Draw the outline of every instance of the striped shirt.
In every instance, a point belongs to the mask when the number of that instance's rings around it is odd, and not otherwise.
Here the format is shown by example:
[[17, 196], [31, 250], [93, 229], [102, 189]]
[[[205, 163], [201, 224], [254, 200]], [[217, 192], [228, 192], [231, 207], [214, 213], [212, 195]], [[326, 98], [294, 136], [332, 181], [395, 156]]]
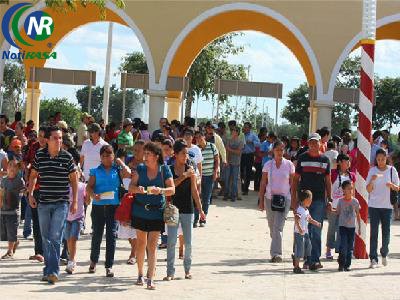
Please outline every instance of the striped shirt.
[[215, 145], [209, 142], [208, 141], [204, 149], [201, 149], [202, 154], [203, 158], [202, 165], [202, 175], [205, 176], [212, 176], [215, 169], [214, 160], [214, 156], [218, 155], [218, 151]]
[[40, 194], [39, 203], [54, 203], [62, 201], [69, 201], [69, 189], [70, 185], [69, 174], [70, 174], [76, 171], [75, 165], [71, 154], [61, 149], [57, 156], [51, 158], [47, 147], [38, 151], [32, 165], [33, 169], [37, 171], [40, 177], [40, 185], [39, 190]]

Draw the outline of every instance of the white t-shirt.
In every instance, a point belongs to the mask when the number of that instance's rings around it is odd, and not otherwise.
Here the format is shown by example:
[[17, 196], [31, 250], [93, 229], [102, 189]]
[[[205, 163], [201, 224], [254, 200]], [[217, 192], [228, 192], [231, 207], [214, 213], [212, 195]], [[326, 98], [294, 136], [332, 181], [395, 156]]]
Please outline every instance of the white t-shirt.
[[203, 161], [203, 158], [201, 150], [197, 145], [191, 144], [193, 145], [189, 148], [188, 149], [189, 156], [191, 157], [196, 164], [197, 165]]
[[[385, 185], [389, 182], [393, 182], [395, 185], [399, 185], [399, 179], [398, 174], [395, 168], [388, 165], [386, 171], [381, 171], [375, 166], [369, 170], [367, 178], [366, 183], [369, 184], [373, 175], [379, 175], [373, 184], [373, 190], [369, 195], [368, 206], [370, 207], [379, 208], [394, 209], [390, 202], [390, 189]], [[392, 181], [391, 178], [391, 168], [392, 170]]]
[[[351, 181], [351, 179], [348, 174], [349, 173], [344, 173], [346, 174], [338, 175], [337, 177], [335, 181], [335, 182], [332, 183], [332, 207], [336, 209], [340, 198], [344, 197], [343, 196], [343, 190], [341, 186], [340, 187], [340, 183], [342, 183], [345, 181]], [[340, 175], [340, 179], [339, 178]]]
[[330, 162], [331, 170], [334, 169], [336, 169], [336, 160], [339, 153], [337, 152], [339, 151], [333, 150], [329, 150], [327, 151], [322, 155], [324, 155], [329, 158]]
[[[296, 214], [300, 216], [300, 218], [299, 222], [300, 226], [304, 232], [304, 233], [308, 233], [308, 222], [310, 214], [308, 209], [305, 208], [301, 206], [299, 206], [296, 211]], [[296, 233], [300, 233], [295, 222], [294, 228], [294, 232]]]
[[90, 169], [95, 168], [99, 166], [101, 162], [100, 155], [100, 150], [102, 146], [107, 145], [108, 145], [107, 141], [106, 143], [101, 137], [98, 142], [94, 145], [90, 139], [84, 141], [82, 147], [81, 152], [81, 156], [84, 156], [83, 172], [85, 180], [89, 180], [89, 175]]

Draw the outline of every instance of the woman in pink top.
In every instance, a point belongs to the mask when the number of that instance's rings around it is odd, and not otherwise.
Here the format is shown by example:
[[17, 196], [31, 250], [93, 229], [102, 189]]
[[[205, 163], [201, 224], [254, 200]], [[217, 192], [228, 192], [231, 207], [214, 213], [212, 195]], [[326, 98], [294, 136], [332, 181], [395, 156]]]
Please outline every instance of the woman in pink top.
[[[273, 159], [269, 161], [264, 165], [259, 194], [259, 199], [264, 199], [264, 201], [260, 201], [259, 205], [260, 211], [266, 210], [266, 214], [270, 231], [270, 235], [272, 240], [270, 248], [271, 262], [282, 262], [282, 234], [286, 216], [290, 208], [291, 199], [290, 188], [295, 171], [294, 165], [291, 161], [284, 158], [284, 144], [278, 140], [273, 144]], [[272, 208], [273, 198], [281, 199], [283, 203], [277, 211], [276, 202]]]

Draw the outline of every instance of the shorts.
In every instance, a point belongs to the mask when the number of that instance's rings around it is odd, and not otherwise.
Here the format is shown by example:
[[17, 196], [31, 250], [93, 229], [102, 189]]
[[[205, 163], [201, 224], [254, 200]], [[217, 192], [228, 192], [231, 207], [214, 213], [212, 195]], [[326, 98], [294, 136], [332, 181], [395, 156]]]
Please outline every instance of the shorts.
[[0, 226], [1, 232], [1, 241], [16, 242], [17, 240], [17, 234], [19, 223], [19, 215], [17, 214], [3, 214], [0, 216], [1, 222]]
[[71, 239], [72, 238], [79, 240], [80, 236], [80, 232], [83, 227], [83, 220], [81, 219], [77, 220], [71, 221], [66, 221], [66, 225], [64, 231], [64, 239], [67, 240]]
[[123, 225], [118, 222], [119, 223], [117, 235], [119, 239], [135, 239], [137, 238], [136, 231], [132, 226], [128, 225]]
[[295, 236], [294, 254], [296, 259], [300, 260], [302, 258], [311, 256], [311, 243], [308, 232], [302, 236], [302, 235], [296, 232], [295, 232], [294, 236]]
[[161, 232], [164, 228], [165, 224], [163, 220], [161, 220], [155, 219], [157, 220], [141, 219], [143, 218], [133, 216], [132, 219], [132, 227], [135, 229], [146, 232], [152, 232], [157, 231]]

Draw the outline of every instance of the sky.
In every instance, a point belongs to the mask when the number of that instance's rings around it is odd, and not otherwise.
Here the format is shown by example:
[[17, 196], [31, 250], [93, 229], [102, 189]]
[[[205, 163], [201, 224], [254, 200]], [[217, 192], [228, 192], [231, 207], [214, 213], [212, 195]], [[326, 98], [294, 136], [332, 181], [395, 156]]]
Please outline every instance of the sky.
[[[242, 35], [235, 37], [235, 44], [244, 46], [244, 51], [238, 55], [228, 57], [228, 62], [250, 66], [250, 81], [279, 82], [283, 84], [283, 99], [279, 103], [279, 115], [287, 102], [287, 94], [306, 80], [305, 74], [296, 58], [289, 49], [273, 37], [254, 31], [245, 31]], [[72, 32], [59, 43], [55, 49], [57, 56], [57, 60], [48, 60], [45, 66], [57, 68], [95, 70], [97, 74], [97, 85], [103, 86], [105, 74], [105, 66], [107, 42], [108, 23], [98, 22], [80, 27]], [[123, 57], [133, 51], [143, 51], [138, 39], [130, 28], [114, 23], [111, 68], [111, 82], [120, 87], [120, 78], [118, 68]], [[389, 76], [393, 77], [400, 76], [400, 68], [393, 67], [400, 63], [400, 41], [377, 41], [375, 59], [376, 57], [375, 72], [381, 77]], [[42, 98], [66, 97], [72, 102], [77, 102], [75, 92], [82, 86], [73, 86], [41, 83]], [[258, 102], [258, 112], [269, 111], [272, 118], [275, 118], [275, 99], [261, 99], [251, 98], [252, 103]], [[198, 117], [204, 117], [211, 118], [213, 110], [211, 103], [201, 101], [197, 113]], [[192, 109], [192, 116], [196, 117], [196, 103]], [[278, 123], [287, 122], [279, 117]], [[236, 102], [235, 97], [230, 97], [231, 101]], [[245, 101], [239, 101], [239, 110], [241, 105]]]

